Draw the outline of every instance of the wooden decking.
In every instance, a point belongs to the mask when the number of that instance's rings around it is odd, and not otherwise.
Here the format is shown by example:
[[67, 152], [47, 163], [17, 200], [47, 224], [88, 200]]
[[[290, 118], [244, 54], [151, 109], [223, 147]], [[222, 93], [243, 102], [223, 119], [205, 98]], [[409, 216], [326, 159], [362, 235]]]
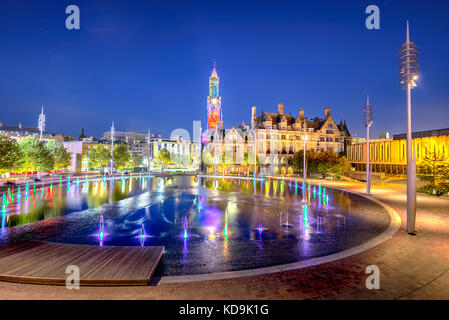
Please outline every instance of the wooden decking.
[[164, 247], [123, 247], [80, 245], [33, 241], [28, 241], [22, 244], [0, 247], [0, 281], [4, 281], [37, 284], [65, 285], [68, 274], [65, 273], [68, 265], [77, 265], [80, 271], [80, 285], [114, 286], [119, 285], [147, 285], [151, 278], [162, 256]]

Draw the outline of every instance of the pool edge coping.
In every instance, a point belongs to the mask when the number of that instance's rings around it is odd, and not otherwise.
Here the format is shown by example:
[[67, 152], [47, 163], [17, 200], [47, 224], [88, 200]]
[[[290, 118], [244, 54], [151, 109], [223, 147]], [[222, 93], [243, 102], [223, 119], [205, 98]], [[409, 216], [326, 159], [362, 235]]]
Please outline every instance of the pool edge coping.
[[341, 251], [333, 254], [301, 261], [273, 266], [242, 270], [202, 274], [177, 276], [171, 276], [153, 277], [154, 280], [158, 280], [157, 285], [180, 283], [222, 280], [232, 279], [262, 275], [301, 269], [335, 261], [350, 257], [361, 253], [371, 249], [379, 245], [392, 238], [399, 230], [401, 226], [402, 220], [398, 213], [390, 206], [370, 196], [361, 193], [350, 191], [336, 187], [327, 187], [330, 189], [340, 190], [360, 196], [361, 196], [378, 204], [384, 208], [390, 216], [390, 224], [386, 230], [379, 235], [368, 241], [352, 248]]

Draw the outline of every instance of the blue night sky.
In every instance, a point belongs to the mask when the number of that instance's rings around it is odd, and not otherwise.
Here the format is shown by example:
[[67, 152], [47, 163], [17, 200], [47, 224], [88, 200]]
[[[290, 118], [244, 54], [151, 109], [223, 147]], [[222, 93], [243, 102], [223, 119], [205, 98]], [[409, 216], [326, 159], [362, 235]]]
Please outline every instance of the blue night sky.
[[[393, 134], [405, 132], [405, 94], [398, 81], [398, 51], [405, 38], [405, 21], [410, 18], [412, 39], [420, 48], [421, 82], [413, 92], [413, 119], [414, 131], [449, 127], [449, 6], [446, 1], [245, 1], [100, 1], [92, 0], [48, 1], [24, 0], [3, 2], [0, 13], [0, 119], [5, 124], [17, 124], [20, 120], [24, 126], [35, 126], [40, 109], [44, 105], [49, 131], [78, 137], [83, 126], [87, 135], [100, 136], [115, 119], [116, 129], [146, 132], [149, 128], [166, 136], [175, 128], [192, 129], [192, 120], [201, 120], [205, 129], [208, 82], [214, 59], [217, 63], [225, 127], [250, 121], [251, 106], [256, 105], [259, 111], [275, 111], [278, 102], [285, 102], [285, 111], [296, 116], [299, 108], [304, 108], [307, 117], [323, 116], [325, 107], [330, 106], [335, 120], [345, 119], [352, 135], [363, 136], [362, 110], [369, 91], [374, 111], [373, 137], [385, 130]], [[71, 4], [79, 5], [81, 13], [81, 30], [65, 29], [65, 7]], [[365, 7], [371, 4], [379, 5], [381, 18], [380, 30], [366, 30], [365, 25]]]

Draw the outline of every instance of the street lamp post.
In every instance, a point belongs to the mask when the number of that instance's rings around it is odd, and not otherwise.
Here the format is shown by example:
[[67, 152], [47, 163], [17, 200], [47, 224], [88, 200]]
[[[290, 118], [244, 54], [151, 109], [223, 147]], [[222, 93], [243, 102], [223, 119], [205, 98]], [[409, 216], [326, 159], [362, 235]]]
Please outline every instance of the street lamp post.
[[148, 174], [150, 171], [150, 154], [151, 138], [150, 129], [148, 129], [147, 140], [148, 140], [147, 145], [147, 168]]
[[367, 101], [366, 105], [364, 109], [364, 121], [366, 128], [367, 131], [366, 136], [366, 194], [370, 196], [370, 188], [371, 184], [370, 173], [370, 148], [369, 144], [370, 134], [370, 128], [372, 124], [373, 120], [372, 113], [372, 106], [370, 106], [369, 101], [369, 95], [367, 95]]
[[407, 102], [407, 232], [412, 235], [416, 234], [415, 230], [416, 210], [416, 166], [413, 148], [412, 147], [411, 109], [411, 90], [417, 86], [416, 82], [418, 79], [419, 68], [417, 58], [418, 52], [417, 47], [409, 38], [409, 23], [407, 20], [406, 41], [401, 47], [400, 54], [399, 69], [400, 73], [399, 77], [402, 85], [402, 88], [406, 90]]
[[255, 128], [254, 130], [254, 178], [256, 178], [257, 162], [257, 132]]
[[40, 132], [40, 139], [42, 142], [43, 132], [45, 129], [46, 116], [45, 116], [44, 112], [44, 108], [42, 105], [41, 114], [39, 115], [38, 122], [38, 128]]
[[114, 139], [115, 131], [114, 122], [113, 120], [112, 125], [110, 130], [111, 140], [111, 161], [110, 170], [111, 176], [113, 173], [114, 152]]

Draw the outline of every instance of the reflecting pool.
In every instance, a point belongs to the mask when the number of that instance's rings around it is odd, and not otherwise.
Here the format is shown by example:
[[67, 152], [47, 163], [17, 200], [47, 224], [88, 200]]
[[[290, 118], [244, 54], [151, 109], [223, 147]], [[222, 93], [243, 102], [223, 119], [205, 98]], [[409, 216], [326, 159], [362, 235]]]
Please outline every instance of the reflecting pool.
[[180, 175], [168, 177], [136, 177], [125, 179], [101, 179], [94, 181], [71, 181], [70, 186], [60, 185], [46, 186], [28, 194], [25, 201], [23, 193], [20, 200], [11, 200], [2, 216], [2, 227], [0, 231], [0, 240], [2, 244], [34, 239], [59, 242], [108, 246], [112, 245], [137, 246], [164, 245], [165, 250], [161, 265], [157, 271], [157, 275], [183, 275], [238, 270], [277, 265], [305, 260], [338, 252], [362, 244], [386, 230], [391, 219], [383, 207], [358, 195], [306, 183], [277, 179], [256, 180], [252, 179], [204, 178]]

